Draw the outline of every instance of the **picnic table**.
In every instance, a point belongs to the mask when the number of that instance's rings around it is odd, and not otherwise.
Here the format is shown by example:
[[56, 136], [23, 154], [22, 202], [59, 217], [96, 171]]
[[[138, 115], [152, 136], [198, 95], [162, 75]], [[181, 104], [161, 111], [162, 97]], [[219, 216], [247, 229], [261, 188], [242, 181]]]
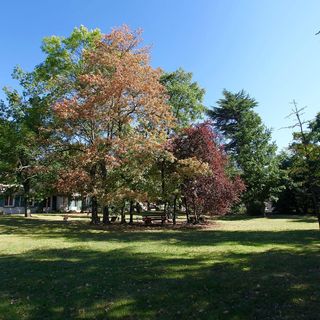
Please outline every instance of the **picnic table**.
[[142, 219], [145, 223], [146, 224], [151, 224], [153, 220], [154, 221], [161, 221], [161, 225], [162, 224], [166, 221], [167, 221], [167, 216], [165, 212], [161, 211], [144, 211], [146, 212], [142, 212]]

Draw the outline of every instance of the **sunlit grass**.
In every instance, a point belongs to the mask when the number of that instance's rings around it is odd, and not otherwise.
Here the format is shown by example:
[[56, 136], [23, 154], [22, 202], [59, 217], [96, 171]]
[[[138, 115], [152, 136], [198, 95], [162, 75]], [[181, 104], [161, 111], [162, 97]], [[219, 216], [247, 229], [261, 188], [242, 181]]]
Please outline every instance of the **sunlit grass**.
[[310, 217], [228, 218], [215, 220], [211, 227], [203, 229], [138, 228], [122, 227], [103, 228], [90, 226], [87, 215], [70, 215], [68, 222], [63, 222], [63, 215], [41, 215], [28, 219], [18, 216], [0, 216], [0, 319], [186, 319], [317, 319], [320, 309], [319, 302], [320, 296], [320, 233], [315, 219]]

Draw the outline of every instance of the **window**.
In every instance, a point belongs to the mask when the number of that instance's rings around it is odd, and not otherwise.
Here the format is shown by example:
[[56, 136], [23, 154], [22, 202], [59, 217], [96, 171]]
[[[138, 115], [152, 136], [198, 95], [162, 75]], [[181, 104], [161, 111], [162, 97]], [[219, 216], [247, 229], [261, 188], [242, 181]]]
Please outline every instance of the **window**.
[[6, 195], [8, 196], [5, 196], [5, 201], [4, 205], [7, 206], [14, 206], [14, 196], [10, 195]]

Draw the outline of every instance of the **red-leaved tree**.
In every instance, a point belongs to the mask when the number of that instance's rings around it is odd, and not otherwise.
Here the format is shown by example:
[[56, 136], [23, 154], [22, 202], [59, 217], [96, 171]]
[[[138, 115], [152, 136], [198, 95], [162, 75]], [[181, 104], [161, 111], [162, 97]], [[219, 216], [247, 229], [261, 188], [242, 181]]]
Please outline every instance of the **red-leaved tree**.
[[224, 214], [228, 212], [233, 204], [237, 202], [241, 193], [245, 188], [243, 183], [239, 177], [229, 177], [227, 173], [227, 168], [228, 160], [221, 146], [217, 145], [217, 138], [212, 126], [209, 122], [205, 122], [196, 126], [184, 129], [173, 141], [173, 151], [177, 159], [181, 159], [196, 158], [201, 163], [206, 163], [210, 169], [210, 173], [201, 174], [183, 181], [181, 188], [187, 213], [188, 220], [191, 220], [189, 215], [194, 214], [193, 220], [197, 222], [202, 214]]

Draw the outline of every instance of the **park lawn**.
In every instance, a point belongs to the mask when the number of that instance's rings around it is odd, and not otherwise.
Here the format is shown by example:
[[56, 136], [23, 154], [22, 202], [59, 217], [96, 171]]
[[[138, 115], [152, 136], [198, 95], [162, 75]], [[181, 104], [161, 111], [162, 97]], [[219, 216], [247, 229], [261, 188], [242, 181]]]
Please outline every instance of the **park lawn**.
[[122, 228], [114, 227], [110, 230], [88, 225], [88, 218], [78, 216], [67, 223], [62, 221], [62, 215], [37, 215], [27, 219], [20, 216], [0, 216], [0, 319], [203, 319], [320, 319], [320, 235], [315, 218], [284, 217], [262, 218], [230, 218], [218, 219], [209, 227], [202, 229], [138, 228]]

